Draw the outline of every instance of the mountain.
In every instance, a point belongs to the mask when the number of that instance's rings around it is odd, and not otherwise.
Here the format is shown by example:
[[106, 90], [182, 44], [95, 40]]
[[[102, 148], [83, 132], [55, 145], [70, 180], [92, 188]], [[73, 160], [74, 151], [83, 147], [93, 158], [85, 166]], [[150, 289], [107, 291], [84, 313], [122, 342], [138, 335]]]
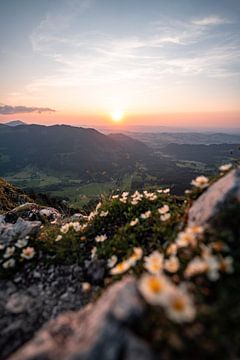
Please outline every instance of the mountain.
[[9, 126], [13, 127], [21, 125], [25, 125], [27, 124], [20, 120], [13, 120], [11, 121], [10, 121], [6, 123], [3, 124]]
[[4, 175], [10, 172], [15, 172], [20, 171], [26, 167], [34, 167], [41, 170], [48, 170], [56, 172], [63, 172], [71, 174], [78, 178], [87, 177], [89, 173], [107, 172], [111, 176], [134, 166], [136, 162], [146, 158], [151, 154], [151, 150], [144, 144], [127, 136], [107, 136], [93, 129], [89, 129], [62, 125], [49, 126], [35, 125], [10, 126], [0, 125], [0, 175]]

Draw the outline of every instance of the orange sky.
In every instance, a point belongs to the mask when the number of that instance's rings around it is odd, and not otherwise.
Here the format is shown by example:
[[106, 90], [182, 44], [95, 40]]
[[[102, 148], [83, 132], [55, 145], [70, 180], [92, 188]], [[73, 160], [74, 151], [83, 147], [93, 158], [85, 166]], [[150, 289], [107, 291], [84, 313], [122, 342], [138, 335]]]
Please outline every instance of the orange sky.
[[173, 113], [151, 114], [125, 114], [123, 118], [120, 122], [116, 123], [113, 121], [109, 114], [102, 115], [86, 114], [60, 113], [56, 112], [54, 113], [46, 113], [40, 114], [36, 113], [13, 115], [8, 115], [0, 116], [0, 121], [1, 123], [17, 119], [22, 120], [27, 123], [36, 123], [45, 125], [62, 124], [67, 124], [93, 127], [102, 126], [122, 127], [141, 126], [169, 126], [180, 127], [209, 128], [213, 127], [224, 128], [240, 128], [240, 112], [216, 112], [188, 113]]

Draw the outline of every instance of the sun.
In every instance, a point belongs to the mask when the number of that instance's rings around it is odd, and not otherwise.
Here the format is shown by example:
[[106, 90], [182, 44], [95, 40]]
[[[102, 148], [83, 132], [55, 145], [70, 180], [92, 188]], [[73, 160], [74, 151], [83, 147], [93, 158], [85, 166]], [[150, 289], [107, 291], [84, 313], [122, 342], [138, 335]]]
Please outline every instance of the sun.
[[124, 112], [121, 110], [115, 110], [111, 112], [110, 115], [112, 119], [114, 122], [118, 122], [122, 121], [122, 120], [124, 116]]

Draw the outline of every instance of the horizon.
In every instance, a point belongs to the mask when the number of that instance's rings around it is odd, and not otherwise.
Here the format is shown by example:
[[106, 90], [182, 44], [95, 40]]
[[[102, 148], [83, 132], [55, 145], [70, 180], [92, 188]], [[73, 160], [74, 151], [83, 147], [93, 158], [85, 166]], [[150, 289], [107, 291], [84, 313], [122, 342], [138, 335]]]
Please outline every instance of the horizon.
[[92, 127], [135, 127], [148, 125], [154, 127], [221, 128], [234, 129], [240, 127], [240, 61], [240, 3], [236, 0], [201, 1], [193, 0], [174, 0], [169, 4], [162, 0], [135, 0], [118, 2], [107, 0], [44, 0], [39, 3], [34, 3], [28, 0], [11, 0], [0, 3], [1, 57], [0, 124], [18, 117], [27, 123], [36, 122], [45, 125], [60, 123], [74, 125], [85, 124]]
[[83, 124], [61, 123], [43, 124], [35, 122], [26, 122], [22, 120], [18, 119], [10, 119], [9, 121], [1, 122], [0, 121], [0, 125], [7, 125], [14, 122], [19, 122], [23, 123], [15, 126], [24, 125], [35, 125], [51, 127], [54, 126], [66, 126], [77, 127], [87, 129], [94, 129], [100, 132], [108, 134], [111, 133], [132, 133], [130, 132], [137, 133], [173, 133], [206, 133], [212, 134], [216, 133], [227, 134], [240, 134], [240, 127], [235, 128], [223, 127], [207, 127], [191, 126], [185, 127], [181, 126], [177, 126], [149, 125], [151, 126], [143, 125], [130, 125], [122, 124], [108, 125], [104, 124], [96, 126], [93, 124]]

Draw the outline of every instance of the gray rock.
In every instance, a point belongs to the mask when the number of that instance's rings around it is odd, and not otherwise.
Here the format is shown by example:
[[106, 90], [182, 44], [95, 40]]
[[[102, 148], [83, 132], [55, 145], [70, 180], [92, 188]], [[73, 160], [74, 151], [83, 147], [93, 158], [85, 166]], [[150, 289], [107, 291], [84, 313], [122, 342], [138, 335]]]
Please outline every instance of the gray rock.
[[7, 213], [6, 213], [5, 217], [11, 221], [13, 220], [11, 219], [16, 219], [17, 217], [21, 217], [27, 220], [35, 220], [46, 221], [44, 220], [51, 221], [55, 221], [61, 218], [61, 214], [55, 208], [49, 207], [44, 207], [39, 205], [35, 203], [25, 203], [13, 209]]
[[131, 330], [131, 326], [143, 316], [145, 308], [136, 288], [136, 280], [130, 277], [127, 277], [110, 287], [96, 303], [88, 305], [83, 309], [77, 312], [72, 312], [66, 313], [49, 322], [43, 329], [39, 331], [33, 339], [9, 358], [12, 360], [35, 360], [40, 359], [57, 360], [94, 360], [99, 359], [110, 360], [125, 359], [129, 360], [142, 359], [146, 360], [152, 358], [152, 354], [145, 343], [134, 335]]
[[17, 292], [17, 293], [12, 294], [9, 298], [5, 306], [6, 310], [14, 314], [22, 313], [23, 312], [27, 312], [31, 310], [31, 307], [33, 303], [33, 298], [25, 294]]
[[188, 225], [192, 226], [196, 224], [199, 225], [204, 225], [209, 224], [214, 221], [219, 212], [227, 208], [229, 204], [233, 203], [235, 201], [240, 203], [240, 168], [239, 168], [232, 171], [222, 178], [215, 183], [198, 198], [190, 209], [189, 214]]
[[5, 223], [0, 223], [0, 238], [1, 242], [7, 245], [11, 243], [13, 241], [15, 241], [19, 239], [23, 239], [27, 236], [36, 234], [41, 225], [41, 222], [37, 221], [26, 221], [21, 218], [18, 218], [15, 224], [4, 222]]

